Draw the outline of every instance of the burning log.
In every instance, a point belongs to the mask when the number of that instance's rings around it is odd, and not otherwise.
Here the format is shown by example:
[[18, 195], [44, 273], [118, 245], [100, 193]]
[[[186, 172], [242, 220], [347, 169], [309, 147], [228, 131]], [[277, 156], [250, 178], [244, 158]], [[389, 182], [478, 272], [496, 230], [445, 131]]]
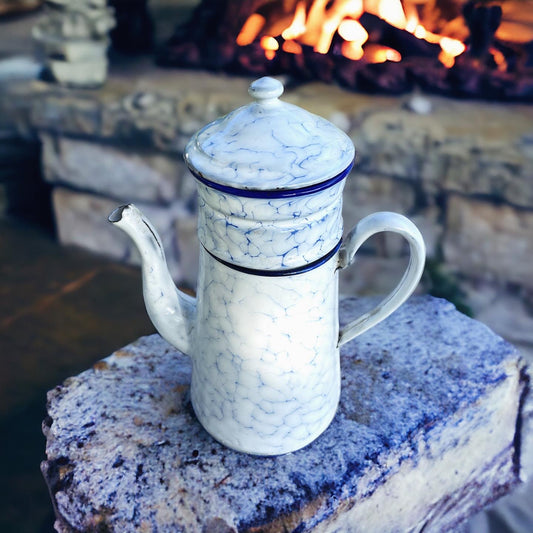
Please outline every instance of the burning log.
[[[187, 24], [178, 29], [158, 55], [159, 64], [169, 66], [196, 67], [257, 75], [289, 73], [299, 80], [318, 79], [328, 83], [334, 82], [351, 89], [398, 94], [418, 86], [428, 91], [458, 96], [533, 101], [533, 39], [533, 22], [525, 14], [522, 20], [516, 19], [522, 5], [533, 6], [533, 0], [424, 0], [203, 0]], [[521, 29], [515, 38], [512, 30], [518, 23]], [[501, 34], [507, 35], [503, 42]]]
[[413, 89], [412, 81], [409, 77], [407, 67], [405, 63], [396, 62], [388, 63], [378, 63], [368, 64], [356, 73], [356, 86], [358, 90], [371, 93], [403, 94]]
[[496, 31], [500, 25], [502, 18], [502, 10], [501, 6], [495, 5], [485, 5], [477, 0], [469, 0], [465, 5], [463, 9], [463, 15], [470, 32], [470, 36], [468, 40], [468, 54], [483, 61], [489, 56], [489, 50], [494, 41]]
[[428, 57], [437, 58], [441, 50], [439, 45], [419, 38], [409, 32], [402, 29], [396, 28], [377, 16], [365, 12], [360, 19], [361, 24], [366, 28], [369, 34], [369, 42], [378, 43], [389, 47], [399, 51], [403, 58], [414, 57]]

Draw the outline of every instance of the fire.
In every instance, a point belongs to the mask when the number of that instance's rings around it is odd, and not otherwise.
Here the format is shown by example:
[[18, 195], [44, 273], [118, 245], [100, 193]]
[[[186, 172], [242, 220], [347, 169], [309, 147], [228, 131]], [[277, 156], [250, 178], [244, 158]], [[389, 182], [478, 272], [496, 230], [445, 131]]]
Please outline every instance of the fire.
[[393, 26], [403, 29], [407, 28], [407, 20], [402, 5], [401, 0], [383, 0], [377, 2], [377, 12], [374, 13]]
[[462, 42], [455, 39], [450, 38], [446, 37], [442, 37], [439, 43], [442, 50], [439, 59], [445, 66], [449, 67], [453, 66], [456, 57], [463, 53], [467, 47]]
[[272, 36], [262, 36], [260, 43], [262, 47], [265, 51], [265, 55], [268, 59], [272, 60], [275, 56], [276, 52], [279, 48], [279, 44], [277, 40]]
[[236, 40], [237, 44], [241, 46], [245, 46], [251, 44], [255, 39], [265, 24], [266, 20], [262, 15], [254, 13], [247, 19], [240, 32]]
[[361, 45], [367, 41], [368, 37], [368, 33], [364, 28], [357, 20], [351, 19], [344, 19], [340, 24], [337, 31], [342, 38], [346, 41], [352, 42], [356, 42]]
[[385, 46], [377, 44], [370, 44], [365, 50], [366, 59], [370, 63], [383, 63], [387, 61], [397, 62], [401, 61], [401, 54], [396, 50], [392, 48]]
[[292, 40], [299, 37], [305, 33], [306, 27], [306, 4], [305, 0], [301, 0], [296, 7], [294, 18], [291, 23], [289, 27], [284, 30], [281, 35], [286, 40]]
[[460, 40], [431, 32], [421, 24], [418, 13], [419, 7], [432, 0], [341, 0], [293, 0], [293, 12], [287, 15], [286, 8], [292, 3], [285, 0], [270, 10], [273, 19], [267, 20], [262, 14], [254, 13], [245, 22], [236, 40], [237, 44], [243, 46], [249, 45], [258, 39], [268, 59], [274, 59], [280, 49], [287, 53], [298, 54], [303, 53], [303, 46], [310, 46], [316, 53], [325, 54], [329, 52], [335, 39], [340, 39], [341, 43], [338, 49], [342, 55], [353, 60], [364, 60], [368, 62], [401, 61], [401, 55], [397, 50], [385, 46], [368, 43], [369, 35], [359, 20], [364, 12], [380, 17], [394, 27], [407, 31], [419, 39], [439, 45], [442, 49], [438, 59], [447, 67], [453, 66], [456, 57], [463, 53], [466, 47]]

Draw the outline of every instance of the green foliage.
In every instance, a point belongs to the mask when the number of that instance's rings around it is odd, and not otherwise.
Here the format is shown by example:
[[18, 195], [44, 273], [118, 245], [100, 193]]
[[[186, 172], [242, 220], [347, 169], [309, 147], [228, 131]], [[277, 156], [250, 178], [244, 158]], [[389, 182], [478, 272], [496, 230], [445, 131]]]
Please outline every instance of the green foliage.
[[442, 262], [436, 259], [427, 259], [424, 274], [424, 281], [430, 295], [447, 300], [454, 304], [457, 310], [470, 317], [473, 317], [473, 311], [466, 302], [466, 295], [460, 286], [457, 279], [450, 273], [445, 271]]

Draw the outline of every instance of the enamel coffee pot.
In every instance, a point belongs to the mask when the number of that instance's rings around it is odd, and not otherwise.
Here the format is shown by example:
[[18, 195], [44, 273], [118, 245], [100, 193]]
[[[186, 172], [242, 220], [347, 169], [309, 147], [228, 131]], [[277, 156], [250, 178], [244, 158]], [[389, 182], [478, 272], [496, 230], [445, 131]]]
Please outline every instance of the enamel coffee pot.
[[[168, 272], [160, 239], [150, 222], [132, 204], [117, 208], [108, 219], [132, 237], [142, 257], [144, 299], [150, 317], [162, 337], [192, 359], [191, 403], [202, 426], [216, 439], [231, 448], [252, 454], [275, 455], [294, 451], [312, 442], [328, 427], [336, 411], [340, 393], [339, 347], [385, 319], [407, 299], [418, 283], [424, 267], [425, 247], [421, 234], [411, 221], [398, 213], [380, 212], [366, 217], [342, 240], [342, 191], [354, 159], [354, 147], [348, 136], [324, 119], [278, 99], [284, 88], [277, 80], [266, 77], [253, 82], [248, 91], [256, 100], [203, 127], [190, 141], [185, 150], [185, 161], [197, 180], [199, 199], [198, 237], [201, 245], [196, 299], [177, 290]], [[398, 286], [373, 310], [339, 329], [338, 308], [338, 272], [351, 264], [358, 249], [371, 235], [388, 230], [403, 235], [410, 245], [410, 262]]]

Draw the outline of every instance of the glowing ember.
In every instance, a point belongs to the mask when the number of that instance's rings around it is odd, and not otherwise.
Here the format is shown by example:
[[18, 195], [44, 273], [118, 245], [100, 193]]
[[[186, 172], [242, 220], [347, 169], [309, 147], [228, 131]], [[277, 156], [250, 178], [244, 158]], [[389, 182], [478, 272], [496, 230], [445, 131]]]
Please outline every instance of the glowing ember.
[[347, 41], [342, 44], [341, 51], [342, 55], [347, 58], [353, 60], [357, 60], [361, 59], [364, 55], [364, 51], [361, 45], [356, 42]]
[[265, 51], [265, 56], [270, 60], [274, 59], [276, 52], [279, 48], [279, 44], [277, 40], [272, 36], [263, 36], [261, 39], [260, 44]]
[[284, 52], [295, 54], [301, 54], [303, 50], [302, 51], [302, 46], [297, 42], [292, 40], [288, 40], [283, 43], [282, 48]]
[[446, 37], [442, 37], [439, 43], [443, 51], [439, 55], [439, 59], [446, 67], [451, 68], [455, 62], [455, 58], [461, 54], [465, 51], [466, 47], [462, 42], [455, 39], [450, 38]]
[[359, 46], [363, 44], [367, 41], [368, 37], [368, 33], [364, 28], [357, 20], [351, 19], [346, 19], [341, 22], [338, 28], [338, 32], [341, 37], [346, 41], [359, 43]]
[[305, 0], [302, 0], [297, 4], [293, 21], [291, 22], [290, 26], [285, 29], [281, 34], [283, 38], [287, 40], [291, 40], [299, 37], [305, 33], [306, 27], [306, 4]]
[[251, 44], [255, 39], [265, 24], [266, 20], [263, 16], [258, 14], [254, 13], [247, 19], [240, 32], [236, 40], [237, 44], [241, 46], [245, 46]]
[[383, 63], [387, 61], [397, 62], [401, 61], [401, 55], [398, 51], [386, 46], [381, 45], [377, 44], [372, 44], [365, 47], [365, 59], [370, 63]]
[[504, 72], [507, 70], [507, 62], [502, 52], [493, 47], [490, 49], [490, 53], [491, 53], [499, 71]]

